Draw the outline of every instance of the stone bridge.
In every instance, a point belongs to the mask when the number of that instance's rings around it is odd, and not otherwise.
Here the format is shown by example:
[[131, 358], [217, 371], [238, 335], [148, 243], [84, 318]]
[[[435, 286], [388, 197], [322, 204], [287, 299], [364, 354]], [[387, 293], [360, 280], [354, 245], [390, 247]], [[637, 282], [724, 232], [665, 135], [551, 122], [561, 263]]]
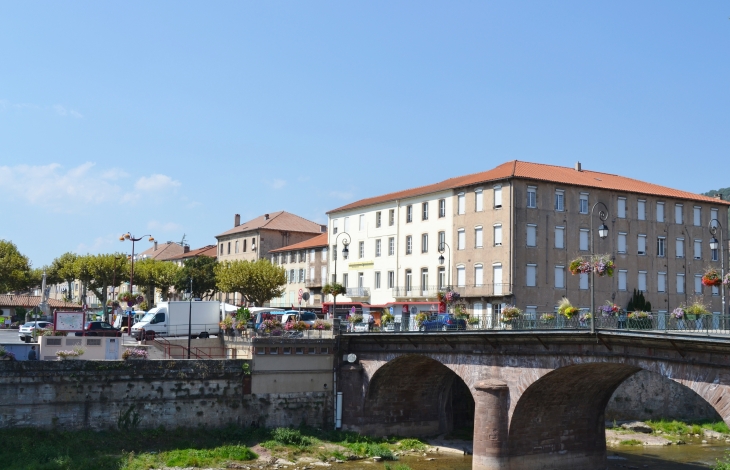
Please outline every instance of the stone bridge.
[[355, 363], [342, 362], [339, 367], [343, 397], [343, 428], [376, 435], [428, 436], [451, 432], [455, 428], [473, 426], [473, 469], [527, 470], [538, 469], [606, 469], [606, 455], [604, 409], [612, 394], [623, 381], [640, 370], [654, 372], [690, 388], [711, 405], [726, 422], [730, 425], [730, 339], [701, 336], [632, 332], [599, 332], [536, 331], [532, 332], [467, 332], [379, 334], [346, 334], [341, 337], [340, 355], [356, 354]]

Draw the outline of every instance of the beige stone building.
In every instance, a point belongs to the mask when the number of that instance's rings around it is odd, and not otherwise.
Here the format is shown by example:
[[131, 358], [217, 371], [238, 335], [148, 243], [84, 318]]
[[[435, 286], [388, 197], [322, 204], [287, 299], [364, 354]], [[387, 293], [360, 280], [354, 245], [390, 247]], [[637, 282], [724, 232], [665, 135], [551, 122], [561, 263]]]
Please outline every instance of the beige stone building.
[[313, 307], [318, 309], [322, 307], [322, 297], [321, 290], [328, 278], [328, 233], [324, 233], [303, 242], [270, 251], [270, 259], [273, 264], [284, 268], [287, 279], [286, 290], [280, 298], [272, 299], [269, 306], [274, 307], [296, 307], [300, 305], [298, 298], [300, 290], [310, 294], [309, 300], [300, 302], [302, 307]]

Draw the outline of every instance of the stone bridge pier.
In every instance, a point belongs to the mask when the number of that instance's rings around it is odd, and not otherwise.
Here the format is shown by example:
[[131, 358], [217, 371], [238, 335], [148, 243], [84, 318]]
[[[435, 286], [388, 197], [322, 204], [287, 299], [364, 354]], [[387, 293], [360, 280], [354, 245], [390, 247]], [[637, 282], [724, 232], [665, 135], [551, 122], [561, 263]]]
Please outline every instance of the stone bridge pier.
[[341, 338], [341, 353], [357, 355], [357, 362], [340, 365], [340, 389], [343, 393], [343, 428], [373, 435], [430, 436], [459, 433], [473, 428], [473, 470], [526, 470], [571, 469], [601, 470], [606, 469], [605, 408], [616, 388], [630, 376], [643, 369], [659, 374], [689, 388], [709, 403], [729, 425], [730, 418], [730, 344], [727, 340], [675, 335], [610, 332], [591, 336], [588, 332], [464, 333], [421, 333], [346, 335]]

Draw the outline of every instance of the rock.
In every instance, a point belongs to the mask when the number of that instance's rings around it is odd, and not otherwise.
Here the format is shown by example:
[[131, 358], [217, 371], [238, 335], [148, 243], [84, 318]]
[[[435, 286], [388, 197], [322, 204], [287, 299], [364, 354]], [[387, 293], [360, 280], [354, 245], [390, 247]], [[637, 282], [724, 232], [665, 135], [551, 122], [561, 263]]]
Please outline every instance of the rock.
[[653, 431], [650, 426], [643, 422], [637, 421], [626, 423], [621, 425], [621, 428], [633, 431], [647, 434], [651, 434]]
[[708, 442], [708, 441], [704, 439], [700, 442], [703, 444], [707, 444]]
[[379, 462], [383, 460], [383, 458], [379, 456], [375, 456], [374, 458], [373, 456], [373, 461], [378, 462]]
[[344, 461], [339, 459], [336, 459], [335, 462], [338, 463], [344, 463]]
[[704, 429], [703, 432], [705, 438], [714, 439], [723, 439], [726, 437], [723, 434], [712, 430], [706, 429]]
[[432, 461], [436, 459], [433, 458], [428, 458], [424, 460], [428, 461]]
[[686, 442], [683, 440], [678, 440], [674, 442], [676, 443], [674, 444], [679, 445], [686, 445]]

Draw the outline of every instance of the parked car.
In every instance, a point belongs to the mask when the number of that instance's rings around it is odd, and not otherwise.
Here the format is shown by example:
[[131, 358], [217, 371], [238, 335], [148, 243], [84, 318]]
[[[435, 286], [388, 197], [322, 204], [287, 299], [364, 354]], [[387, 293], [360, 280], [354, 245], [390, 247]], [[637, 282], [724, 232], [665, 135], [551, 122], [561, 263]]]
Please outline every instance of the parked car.
[[116, 337], [120, 337], [122, 333], [120, 329], [114, 327], [107, 322], [99, 321], [92, 321], [87, 323], [83, 332], [76, 332], [74, 336], [83, 336], [84, 334], [87, 336], [95, 336]]
[[466, 330], [466, 320], [462, 319], [457, 319], [453, 314], [438, 314], [430, 317], [422, 323], [419, 329], [421, 331], [435, 331], [439, 330], [443, 331], [458, 330]]
[[36, 327], [40, 329], [53, 328], [53, 323], [46, 321], [30, 321], [20, 326], [19, 331], [19, 339], [27, 343], [33, 340], [33, 336], [32, 335], [33, 331]]
[[302, 321], [307, 325], [307, 329], [312, 329], [317, 319], [315, 312], [301, 311], [285, 311], [281, 318], [282, 324], [286, 323], [291, 317], [292, 321]]

